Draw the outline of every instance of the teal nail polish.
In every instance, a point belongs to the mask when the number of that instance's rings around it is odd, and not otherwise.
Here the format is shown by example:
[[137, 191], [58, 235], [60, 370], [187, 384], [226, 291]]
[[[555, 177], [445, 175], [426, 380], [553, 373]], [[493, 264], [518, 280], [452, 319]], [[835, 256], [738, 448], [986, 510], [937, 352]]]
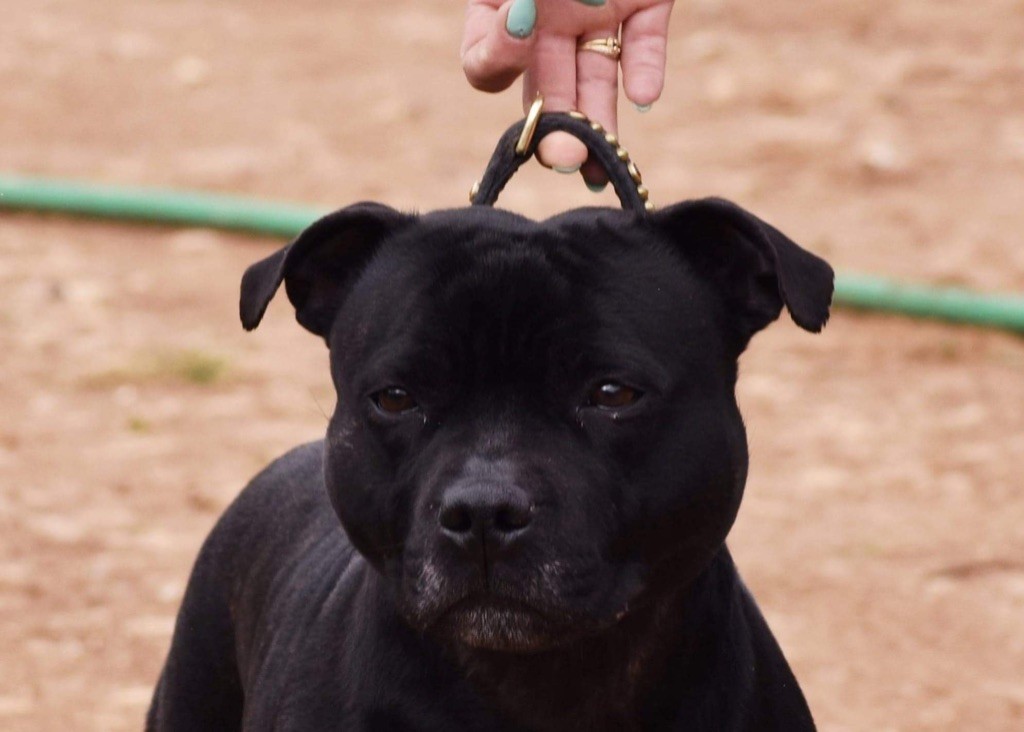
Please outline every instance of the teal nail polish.
[[576, 0], [581, 3], [589, 6], [596, 7], [602, 6], [606, 4], [606, 0]]
[[597, 193], [601, 193], [607, 187], [607, 183], [594, 184], [587, 182], [586, 183], [587, 188], [592, 192]]
[[646, 113], [650, 111], [652, 107], [652, 104], [648, 104], [644, 105], [636, 104], [634, 102], [634, 106], [637, 112], [642, 113]]
[[506, 31], [515, 38], [524, 39], [532, 34], [536, 21], [536, 8], [534, 0], [515, 0], [509, 11], [506, 21]]
[[573, 166], [553, 166], [553, 170], [561, 174], [571, 174], [575, 173], [580, 170], [581, 165], [577, 165]]

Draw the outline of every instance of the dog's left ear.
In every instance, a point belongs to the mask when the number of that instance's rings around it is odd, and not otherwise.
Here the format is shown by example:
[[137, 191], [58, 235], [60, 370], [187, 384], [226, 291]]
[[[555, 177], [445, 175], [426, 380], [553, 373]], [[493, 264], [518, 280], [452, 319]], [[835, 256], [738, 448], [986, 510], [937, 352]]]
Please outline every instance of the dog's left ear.
[[733, 203], [722, 199], [710, 198], [681, 203], [653, 213], [650, 220], [667, 235], [702, 276], [709, 278], [724, 297], [729, 316], [734, 320], [741, 350], [750, 338], [777, 318], [784, 305], [798, 325], [808, 331], [819, 332], [828, 320], [833, 290], [834, 272], [827, 262], [801, 248], [778, 230]]
[[305, 328], [326, 339], [337, 312], [351, 284], [385, 239], [414, 223], [416, 218], [378, 203], [364, 202], [341, 209], [314, 222], [289, 244], [274, 254], [250, 266], [243, 275], [241, 284], [240, 317], [245, 330], [252, 330], [258, 326], [270, 301], [283, 280], [289, 298], [296, 309], [296, 318]]

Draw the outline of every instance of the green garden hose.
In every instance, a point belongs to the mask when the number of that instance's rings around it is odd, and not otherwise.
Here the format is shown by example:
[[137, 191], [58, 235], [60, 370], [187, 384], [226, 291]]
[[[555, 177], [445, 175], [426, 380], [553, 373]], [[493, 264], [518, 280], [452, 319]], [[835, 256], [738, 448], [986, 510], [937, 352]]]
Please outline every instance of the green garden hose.
[[[295, 235], [325, 212], [304, 206], [273, 203], [238, 197], [174, 191], [130, 189], [25, 177], [0, 175], [0, 209], [55, 213], [162, 224], [197, 226], [287, 238]], [[941, 288], [903, 283], [873, 276], [842, 274], [837, 276], [834, 303], [839, 306], [957, 322], [1020, 332], [1024, 332], [1024, 295], [982, 294], [959, 288]]]
[[292, 237], [325, 212], [306, 207], [277, 204], [230, 196], [152, 189], [136, 189], [16, 176], [0, 175], [0, 208], [37, 212], [49, 212], [118, 220], [130, 220], [149, 223], [196, 226], [280, 237]]

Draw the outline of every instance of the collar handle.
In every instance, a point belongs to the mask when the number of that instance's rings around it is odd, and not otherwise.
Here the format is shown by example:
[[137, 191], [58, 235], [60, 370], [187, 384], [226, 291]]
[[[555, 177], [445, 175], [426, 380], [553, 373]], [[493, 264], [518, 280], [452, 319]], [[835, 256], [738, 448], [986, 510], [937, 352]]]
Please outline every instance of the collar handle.
[[591, 160], [596, 160], [601, 164], [614, 188], [623, 209], [643, 213], [652, 211], [655, 207], [650, 202], [639, 171], [615, 135], [606, 132], [599, 123], [592, 122], [581, 113], [575, 111], [560, 113], [540, 113], [537, 104], [528, 117], [512, 125], [500, 138], [481, 180], [473, 186], [469, 200], [473, 206], [493, 206], [501, 192], [518, 169], [535, 154], [539, 142], [550, 133], [560, 131], [572, 134], [586, 146]]

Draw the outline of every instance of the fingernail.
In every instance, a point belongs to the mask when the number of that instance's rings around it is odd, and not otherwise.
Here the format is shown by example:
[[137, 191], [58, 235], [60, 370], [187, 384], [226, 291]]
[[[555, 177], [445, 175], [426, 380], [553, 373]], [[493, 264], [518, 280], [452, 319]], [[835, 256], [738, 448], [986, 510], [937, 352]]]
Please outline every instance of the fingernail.
[[581, 166], [578, 164], [574, 166], [553, 166], [553, 170], [559, 173], [564, 174], [572, 174], [578, 172]]
[[607, 187], [607, 183], [593, 184], [589, 182], [586, 182], [586, 185], [589, 190], [594, 193], [601, 193]]
[[536, 8], [534, 0], [515, 0], [508, 13], [506, 23], [507, 32], [515, 38], [524, 39], [532, 34], [536, 21]]
[[642, 113], [646, 113], [650, 111], [652, 107], [652, 104], [648, 104], [644, 105], [636, 104], [633, 105], [637, 112]]
[[596, 7], [602, 6], [606, 4], [606, 0], [576, 0], [581, 3], [589, 6]]

